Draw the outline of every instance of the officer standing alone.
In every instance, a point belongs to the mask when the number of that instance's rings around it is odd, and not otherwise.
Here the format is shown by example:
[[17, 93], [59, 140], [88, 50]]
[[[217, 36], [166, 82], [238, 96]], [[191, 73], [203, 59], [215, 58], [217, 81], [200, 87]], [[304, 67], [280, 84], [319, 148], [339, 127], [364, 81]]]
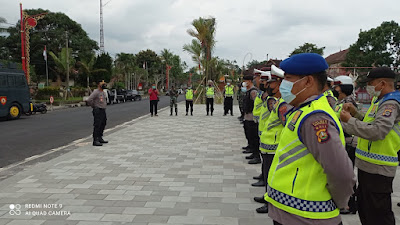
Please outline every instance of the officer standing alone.
[[213, 85], [213, 83], [210, 79], [208, 82], [208, 86], [206, 88], [206, 107], [207, 115], [208, 117], [210, 110], [211, 112], [211, 116], [213, 116], [214, 106], [214, 99], [215, 91]]
[[186, 102], [186, 116], [188, 116], [189, 107], [190, 105], [190, 112], [192, 117], [193, 115], [193, 100], [194, 94], [192, 89], [191, 86], [188, 86], [188, 87], [185, 94]]
[[232, 115], [233, 117], [233, 104], [234, 88], [231, 84], [230, 82], [232, 81], [228, 80], [224, 90], [224, 116], [226, 116], [230, 110], [231, 117]]
[[356, 157], [355, 164], [358, 169], [358, 195], [357, 202], [360, 220], [363, 225], [395, 225], [395, 218], [392, 209], [391, 193], [393, 192], [393, 180], [395, 176], [398, 164], [398, 157], [397, 153], [400, 147], [400, 92], [394, 89], [394, 84], [396, 75], [390, 68], [384, 67], [380, 67], [371, 70], [367, 76], [368, 85], [367, 90], [370, 96], [374, 98], [369, 109], [365, 115], [360, 112], [350, 103], [344, 104], [340, 117], [343, 122], [344, 129], [347, 133], [359, 136], [356, 151]]
[[286, 114], [286, 124], [282, 131], [280, 139], [268, 176], [268, 191], [265, 197], [268, 202], [269, 217], [273, 219], [275, 225], [309, 224], [328, 225], [337, 225], [342, 224], [339, 209], [347, 206], [348, 199], [353, 192], [355, 177], [350, 159], [348, 157], [344, 147], [345, 142], [344, 135], [340, 122], [328, 102], [327, 97], [321, 94], [327, 78], [326, 71], [328, 65], [323, 57], [314, 53], [302, 53], [293, 56], [281, 62], [280, 67], [286, 72], [279, 88], [283, 100], [295, 107]]
[[98, 82], [98, 88], [94, 90], [87, 100], [87, 104], [93, 108], [92, 113], [94, 118], [94, 122], [93, 127], [94, 125], [93, 134], [93, 146], [101, 146], [106, 143], [109, 143], [103, 139], [103, 134], [106, 124], [107, 119], [106, 114], [106, 107], [107, 105], [106, 100], [106, 96], [103, 90], [106, 88], [106, 84], [103, 80]]

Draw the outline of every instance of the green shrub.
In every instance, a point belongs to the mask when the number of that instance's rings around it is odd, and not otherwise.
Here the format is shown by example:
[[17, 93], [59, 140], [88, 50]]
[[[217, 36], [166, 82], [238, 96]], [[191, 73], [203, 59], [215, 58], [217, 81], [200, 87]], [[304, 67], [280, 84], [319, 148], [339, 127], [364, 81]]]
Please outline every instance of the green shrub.
[[38, 99], [49, 99], [51, 95], [52, 96], [55, 98], [59, 97], [59, 95], [60, 89], [57, 87], [46, 87], [42, 89], [40, 89], [38, 90], [36, 95], [35, 98]]

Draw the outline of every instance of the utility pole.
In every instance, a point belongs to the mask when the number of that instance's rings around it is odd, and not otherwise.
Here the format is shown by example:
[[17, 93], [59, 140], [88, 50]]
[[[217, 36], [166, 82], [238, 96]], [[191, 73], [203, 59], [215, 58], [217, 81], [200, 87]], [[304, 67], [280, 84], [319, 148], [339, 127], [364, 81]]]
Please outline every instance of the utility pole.
[[66, 99], [68, 98], [69, 88], [69, 54], [68, 47], [69, 49], [68, 44], [68, 31], [65, 31], [66, 39], [66, 58], [67, 66], [66, 71], [67, 69], [66, 74], [66, 80], [67, 86], [65, 98]]
[[104, 53], [104, 38], [103, 21], [103, 7], [102, 0], [100, 0], [100, 52], [103, 53]]

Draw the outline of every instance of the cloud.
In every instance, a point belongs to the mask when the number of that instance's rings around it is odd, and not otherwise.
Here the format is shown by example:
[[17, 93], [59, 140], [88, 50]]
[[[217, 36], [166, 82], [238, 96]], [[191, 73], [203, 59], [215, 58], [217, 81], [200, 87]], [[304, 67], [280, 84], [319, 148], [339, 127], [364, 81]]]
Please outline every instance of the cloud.
[[[356, 41], [360, 29], [367, 30], [377, 26], [383, 22], [398, 18], [397, 6], [399, 5], [397, 0], [386, 0], [384, 5], [380, 1], [366, 0], [361, 2], [342, 0], [330, 1], [310, 0], [306, 1], [290, 0], [273, 1], [269, 0], [163, 0], [112, 0], [104, 8], [104, 19], [105, 49], [112, 55], [121, 52], [137, 53], [141, 50], [152, 49], [158, 53], [164, 48], [169, 49], [193, 66], [190, 55], [182, 50], [183, 45], [191, 42], [191, 38], [187, 33], [187, 29], [191, 28], [191, 22], [198, 17], [214, 16], [217, 21], [217, 29], [216, 34], [217, 44], [213, 55], [232, 60], [237, 60], [238, 64], [242, 64], [243, 58], [248, 52], [252, 53], [253, 59], [265, 60], [268, 54], [269, 58], [285, 58], [297, 47], [306, 42], [314, 43], [321, 47], [325, 45], [325, 56], [345, 48]], [[92, 39], [99, 41], [99, 1], [77, 0], [62, 1], [46, 0], [21, 0], [25, 8], [41, 8], [48, 9], [54, 12], [63, 12], [82, 25]], [[9, 23], [16, 23], [19, 18], [19, 4], [13, 1], [5, 0], [0, 0], [0, 15], [6, 18]]]

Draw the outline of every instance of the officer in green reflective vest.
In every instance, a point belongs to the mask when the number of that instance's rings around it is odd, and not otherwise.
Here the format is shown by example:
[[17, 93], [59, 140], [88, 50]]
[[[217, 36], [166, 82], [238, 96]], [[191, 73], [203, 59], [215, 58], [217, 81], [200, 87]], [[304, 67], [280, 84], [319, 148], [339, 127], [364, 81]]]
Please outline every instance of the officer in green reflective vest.
[[398, 157], [397, 153], [400, 148], [400, 92], [394, 89], [394, 84], [396, 75], [390, 68], [384, 67], [380, 67], [371, 70], [367, 76], [367, 91], [371, 97], [376, 97], [365, 115], [358, 111], [353, 105], [348, 103], [344, 104], [340, 115], [344, 129], [347, 133], [359, 136], [356, 151], [356, 157], [355, 164], [358, 168], [358, 197], [357, 202], [361, 223], [364, 225], [374, 224], [391, 225], [395, 224], [395, 218], [392, 210], [391, 195], [393, 191], [393, 180], [395, 176], [398, 164]]
[[209, 116], [209, 112], [211, 111], [211, 116], [213, 116], [214, 106], [214, 99], [215, 91], [213, 85], [213, 83], [210, 79], [208, 82], [208, 86], [206, 88], [206, 108], [207, 116]]
[[193, 115], [193, 100], [194, 94], [192, 89], [191, 86], [187, 86], [189, 87], [187, 88], [185, 96], [186, 100], [186, 116], [188, 116], [189, 108], [190, 105], [190, 112], [192, 117]]
[[317, 224], [321, 225], [342, 224], [338, 209], [345, 207], [350, 196], [353, 192], [355, 177], [350, 159], [348, 157], [344, 147], [344, 134], [339, 120], [336, 116], [327, 99], [322, 93], [327, 78], [326, 71], [328, 65], [323, 57], [314, 53], [300, 53], [292, 56], [281, 62], [280, 66], [285, 72], [284, 79], [281, 83], [279, 89], [283, 100], [295, 107], [286, 114], [286, 123], [281, 132], [280, 142], [277, 147], [268, 176], [268, 191], [264, 198], [268, 201], [269, 216], [273, 219], [275, 225], [308, 224]]
[[224, 93], [224, 116], [226, 116], [228, 114], [229, 110], [232, 117], [233, 115], [233, 102], [234, 90], [234, 86], [231, 85], [231, 80], [227, 80], [227, 85], [225, 86]]
[[332, 85], [333, 79], [329, 77], [327, 77], [327, 81], [323, 90], [323, 95], [327, 97], [329, 103], [333, 109], [335, 108], [337, 101], [337, 97], [335, 97], [333, 92], [332, 89]]

